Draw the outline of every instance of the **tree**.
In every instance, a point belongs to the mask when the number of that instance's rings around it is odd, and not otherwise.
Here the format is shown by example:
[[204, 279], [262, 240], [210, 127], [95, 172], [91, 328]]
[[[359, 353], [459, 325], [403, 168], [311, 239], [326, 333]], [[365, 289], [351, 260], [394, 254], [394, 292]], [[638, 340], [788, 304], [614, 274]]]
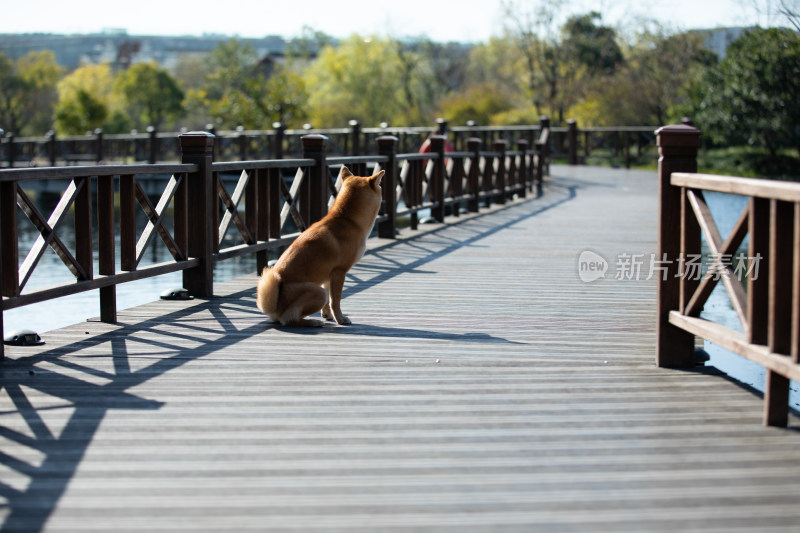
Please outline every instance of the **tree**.
[[160, 68], [154, 63], [137, 63], [118, 75], [114, 82], [114, 89], [127, 104], [128, 114], [134, 121], [136, 127], [143, 129], [148, 126], [160, 127], [166, 119], [181, 116], [184, 111], [183, 104], [184, 94], [173, 77], [165, 70]]
[[514, 45], [517, 52], [524, 60], [529, 98], [538, 114], [549, 114], [556, 123], [563, 123], [569, 109], [580, 101], [593, 79], [612, 74], [622, 61], [622, 53], [616, 42], [616, 33], [612, 28], [599, 25], [600, 15], [596, 12], [569, 18], [558, 31], [557, 25], [567, 4], [566, 0], [540, 0], [529, 7], [519, 2], [509, 1], [505, 3], [508, 37]]
[[337, 127], [354, 118], [369, 127], [385, 121], [402, 120], [404, 110], [408, 109], [409, 104], [404, 93], [405, 82], [398, 83], [397, 73], [403, 70], [395, 48], [391, 41], [374, 37], [363, 37], [354, 35], [339, 44], [336, 48], [329, 46], [324, 48], [306, 72], [306, 85], [315, 88], [309, 99], [310, 116], [315, 127]]
[[775, 28], [765, 29], [759, 28], [746, 33], [729, 46], [725, 59], [707, 73], [702, 86], [704, 96], [701, 100], [696, 122], [717, 142], [732, 145], [747, 144], [765, 146], [773, 156], [780, 147], [792, 147], [800, 150], [800, 101], [797, 97], [800, 92], [800, 36], [792, 30]]
[[209, 71], [202, 86], [187, 93], [189, 107], [206, 109], [216, 124], [234, 127], [241, 125], [249, 129], [263, 129], [278, 121], [291, 125], [299, 125], [306, 115], [306, 94], [304, 82], [301, 76], [278, 64], [269, 57], [260, 59], [251, 45], [233, 39], [219, 45], [212, 53], [209, 59]]
[[576, 109], [580, 123], [602, 126], [621, 125], [665, 124], [685, 114], [693, 116], [690, 94], [694, 82], [700, 77], [702, 72], [712, 67], [716, 62], [716, 56], [703, 46], [704, 35], [696, 33], [687, 33], [671, 35], [657, 32], [646, 32], [638, 37], [637, 42], [629, 50], [623, 65], [611, 76], [604, 77], [593, 85], [584, 101]]
[[63, 78], [58, 84], [59, 96], [55, 114], [55, 123], [58, 133], [70, 135], [83, 134], [103, 126], [107, 118], [111, 116], [114, 110], [118, 108], [118, 104], [112, 93], [113, 76], [109, 64], [82, 66]]
[[10, 132], [23, 135], [32, 135], [45, 132], [51, 127], [54, 103], [56, 99], [56, 84], [61, 74], [61, 69], [55, 61], [54, 54], [49, 50], [39, 52], [31, 52], [14, 62], [0, 52], [0, 125]]

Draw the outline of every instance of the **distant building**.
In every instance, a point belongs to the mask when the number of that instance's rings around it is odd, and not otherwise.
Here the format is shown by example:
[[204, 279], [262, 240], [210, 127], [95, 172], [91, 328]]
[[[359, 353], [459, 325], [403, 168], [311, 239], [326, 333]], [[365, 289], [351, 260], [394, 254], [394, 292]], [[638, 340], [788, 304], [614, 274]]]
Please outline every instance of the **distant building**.
[[701, 33], [706, 35], [705, 46], [716, 54], [720, 60], [725, 58], [728, 46], [740, 37], [744, 33], [753, 27], [724, 27], [704, 30], [693, 30], [693, 32]]
[[[161, 36], [140, 36], [128, 35], [125, 30], [106, 30], [101, 33], [82, 35], [44, 34], [0, 34], [0, 52], [13, 59], [17, 59], [32, 51], [51, 50], [55, 54], [56, 62], [71, 71], [82, 64], [110, 63], [113, 67], [123, 69], [135, 63], [154, 61], [170, 71], [177, 66], [180, 57], [186, 55], [207, 55], [221, 43], [234, 37], [224, 35], [182, 36], [175, 37]], [[259, 57], [281, 57], [286, 53], [287, 42], [281, 36], [268, 36], [260, 39], [250, 38], [237, 38], [241, 41], [252, 45]]]

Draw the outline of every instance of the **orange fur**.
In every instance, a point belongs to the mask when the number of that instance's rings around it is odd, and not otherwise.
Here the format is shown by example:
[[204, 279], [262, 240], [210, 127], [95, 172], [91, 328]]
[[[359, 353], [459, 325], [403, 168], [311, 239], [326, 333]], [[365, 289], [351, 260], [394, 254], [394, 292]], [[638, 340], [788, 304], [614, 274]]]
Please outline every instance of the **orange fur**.
[[273, 320], [287, 326], [321, 326], [323, 322], [304, 318], [322, 309], [323, 318], [336, 321], [338, 325], [349, 324], [350, 320], [342, 314], [340, 304], [346, 272], [363, 256], [368, 238], [381, 204], [381, 181], [384, 171], [368, 177], [355, 176], [344, 166], [341, 175], [343, 180], [341, 188], [332, 207], [326, 216], [306, 229], [281, 256], [274, 266], [263, 271], [257, 286], [257, 307]]

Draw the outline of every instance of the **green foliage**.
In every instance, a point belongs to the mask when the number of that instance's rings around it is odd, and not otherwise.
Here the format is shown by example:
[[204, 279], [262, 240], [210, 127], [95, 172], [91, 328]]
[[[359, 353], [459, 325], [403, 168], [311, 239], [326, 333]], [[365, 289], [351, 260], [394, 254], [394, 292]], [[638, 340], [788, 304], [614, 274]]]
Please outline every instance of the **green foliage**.
[[166, 119], [182, 115], [184, 111], [183, 104], [184, 94], [173, 77], [165, 70], [160, 68], [154, 63], [137, 63], [118, 75], [114, 82], [114, 89], [124, 100], [128, 113], [137, 128], [143, 129], [149, 126], [160, 128]]
[[646, 33], [639, 36], [637, 43], [629, 51], [625, 62], [613, 74], [596, 80], [584, 99], [571, 115], [582, 124], [594, 126], [665, 124], [679, 119], [683, 114], [694, 115], [687, 108], [691, 100], [690, 91], [692, 81], [717, 60], [715, 56], [703, 47], [703, 35], [690, 33], [671, 35]]
[[32, 135], [41, 131], [45, 131], [51, 127], [54, 102], [56, 98], [56, 84], [61, 74], [61, 68], [57, 65], [54, 55], [50, 50], [49, 51], [31, 52], [14, 62], [0, 52], [0, 127], [8, 131], [21, 135]]
[[271, 127], [273, 122], [282, 122], [290, 126], [298, 126], [305, 117], [307, 95], [302, 77], [269, 61], [261, 61], [252, 46], [233, 40], [221, 44], [210, 54], [209, 71], [201, 88], [188, 91], [188, 103], [189, 107], [205, 109], [216, 125], [231, 128], [242, 126], [248, 129], [265, 129]]
[[103, 127], [105, 120], [112, 112], [112, 107], [117, 108], [117, 102], [112, 93], [113, 78], [111, 70], [108, 64], [100, 64], [80, 67], [62, 79], [58, 85], [59, 97], [55, 112], [55, 123], [56, 129], [60, 134], [73, 135], [82, 134]]
[[472, 86], [464, 91], [450, 95], [441, 101], [442, 115], [452, 124], [463, 124], [472, 119], [478, 124], [488, 125], [493, 123], [493, 117], [504, 112], [510, 112], [512, 108], [508, 96], [504, 94], [503, 88], [488, 83], [476, 86]]
[[742, 144], [765, 147], [773, 156], [781, 146], [791, 146], [800, 150], [800, 99], [800, 36], [792, 30], [772, 28], [768, 29], [756, 29], [746, 33], [729, 47], [726, 58], [715, 68], [707, 73], [699, 89], [703, 94], [695, 121], [718, 143], [731, 145]]
[[326, 46], [306, 72], [305, 78], [308, 87], [313, 87], [309, 102], [311, 123], [316, 127], [340, 127], [353, 118], [366, 126], [376, 126], [383, 121], [390, 122], [401, 117], [401, 112], [411, 104], [403, 90], [410, 81], [396, 74], [405, 70], [391, 41], [375, 37], [363, 37], [355, 35], [335, 46]]

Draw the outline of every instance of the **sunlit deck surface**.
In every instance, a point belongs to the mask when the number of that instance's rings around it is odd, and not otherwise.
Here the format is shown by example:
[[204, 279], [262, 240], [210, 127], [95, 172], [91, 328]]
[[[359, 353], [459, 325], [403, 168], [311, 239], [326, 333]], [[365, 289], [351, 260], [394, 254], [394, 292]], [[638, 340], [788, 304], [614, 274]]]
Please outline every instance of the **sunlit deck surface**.
[[[349, 274], [343, 307], [354, 325], [292, 330], [268, 325], [254, 305], [255, 274], [217, 285], [214, 299], [155, 303], [121, 312], [117, 326], [90, 321], [43, 335], [46, 346], [7, 348], [0, 394], [0, 514], [5, 531], [571, 531], [610, 532], [633, 531], [796, 531], [800, 524], [800, 435], [794, 414], [788, 430], [762, 427], [762, 398], [713, 371], [673, 371], [655, 367], [655, 283], [644, 269], [638, 280], [614, 279], [618, 254], [650, 254], [656, 251], [657, 221], [656, 172], [554, 166], [542, 197], [499, 206], [451, 224], [404, 231], [398, 241], [370, 240], [370, 251]], [[578, 255], [588, 248], [609, 260], [607, 277], [588, 284], [578, 278]]]

